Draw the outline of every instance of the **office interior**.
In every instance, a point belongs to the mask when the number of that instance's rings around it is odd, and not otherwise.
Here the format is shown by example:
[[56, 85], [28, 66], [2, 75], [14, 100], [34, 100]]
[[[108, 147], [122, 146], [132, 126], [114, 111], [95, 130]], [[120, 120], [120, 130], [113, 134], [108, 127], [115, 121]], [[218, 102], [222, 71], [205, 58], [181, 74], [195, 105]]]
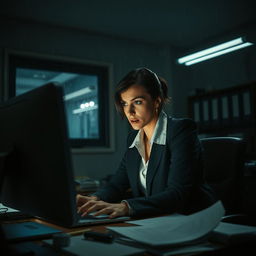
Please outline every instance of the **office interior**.
[[[255, 16], [256, 4], [254, 0], [181, 1], [174, 0], [168, 1], [83, 1], [1, 1], [0, 8], [0, 68], [0, 96], [3, 101], [8, 87], [6, 80], [6, 53], [10, 50], [47, 56], [51, 58], [69, 58], [73, 60], [95, 63], [106, 63], [111, 66], [110, 85], [113, 91], [118, 81], [129, 71], [138, 67], [147, 67], [166, 79], [169, 85], [169, 94], [172, 99], [171, 103], [166, 110], [170, 115], [177, 117], [189, 117], [188, 98], [201, 92], [210, 92], [256, 82], [256, 56], [255, 45], [189, 66], [177, 64], [177, 58], [239, 37], [244, 36], [256, 45], [256, 20]], [[111, 130], [113, 144], [111, 149], [95, 151], [74, 149], [72, 154], [75, 176], [85, 176], [95, 179], [101, 179], [114, 173], [124, 152], [126, 143], [126, 135], [130, 129], [128, 123], [117, 114], [111, 101], [109, 109], [113, 118], [113, 124]], [[248, 195], [256, 192], [252, 189], [256, 184], [256, 169], [249, 180]], [[256, 155], [251, 154], [247, 161], [256, 161]], [[250, 207], [254, 205], [250, 202]]]

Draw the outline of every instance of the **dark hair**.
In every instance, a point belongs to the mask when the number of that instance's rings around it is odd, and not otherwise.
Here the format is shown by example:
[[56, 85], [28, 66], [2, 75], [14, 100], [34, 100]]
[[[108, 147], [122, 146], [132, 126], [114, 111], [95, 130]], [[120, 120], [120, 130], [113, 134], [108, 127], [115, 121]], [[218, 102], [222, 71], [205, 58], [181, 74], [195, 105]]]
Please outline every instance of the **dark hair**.
[[115, 93], [115, 105], [119, 113], [120, 111], [121, 115], [124, 115], [123, 110], [123, 108], [121, 102], [121, 94], [134, 84], [139, 85], [145, 88], [147, 92], [151, 97], [155, 101], [158, 97], [162, 100], [161, 101], [159, 108], [159, 112], [161, 111], [164, 104], [168, 102], [169, 102], [170, 99], [168, 95], [168, 88], [167, 83], [163, 78], [159, 77], [152, 71], [146, 68], [139, 68], [129, 72], [117, 85], [117, 87]]

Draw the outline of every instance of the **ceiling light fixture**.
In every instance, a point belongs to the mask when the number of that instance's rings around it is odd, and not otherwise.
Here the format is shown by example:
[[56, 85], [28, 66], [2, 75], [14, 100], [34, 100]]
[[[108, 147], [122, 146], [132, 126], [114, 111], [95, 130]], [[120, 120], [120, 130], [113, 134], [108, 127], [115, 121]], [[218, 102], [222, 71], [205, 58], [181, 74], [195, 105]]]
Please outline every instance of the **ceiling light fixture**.
[[253, 45], [254, 44], [250, 42], [246, 42], [244, 38], [240, 36], [240, 38], [235, 39], [204, 50], [185, 56], [178, 59], [178, 63], [180, 64], [184, 64], [187, 66], [201, 62], [211, 58], [213, 58], [227, 53], [243, 48]]
[[91, 92], [92, 92], [93, 88], [92, 86], [88, 86], [88, 87], [81, 89], [65, 95], [64, 98], [65, 102], [66, 101], [82, 96]]

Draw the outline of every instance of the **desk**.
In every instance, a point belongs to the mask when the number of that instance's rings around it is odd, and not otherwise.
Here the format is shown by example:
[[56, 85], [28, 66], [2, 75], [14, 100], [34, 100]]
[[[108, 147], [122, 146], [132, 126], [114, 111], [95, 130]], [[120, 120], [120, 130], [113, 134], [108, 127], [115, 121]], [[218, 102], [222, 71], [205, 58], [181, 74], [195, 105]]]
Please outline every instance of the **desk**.
[[[26, 221], [31, 221], [51, 227], [66, 233], [70, 233], [74, 236], [71, 241], [71, 246], [65, 248], [63, 249], [69, 250], [74, 253], [78, 253], [74, 251], [79, 251], [79, 255], [84, 255], [80, 253], [90, 247], [91, 251], [97, 250], [97, 255], [102, 256], [102, 254], [98, 251], [102, 252], [102, 246], [107, 255], [119, 255], [117, 256], [124, 255], [123, 251], [119, 254], [112, 254], [113, 250], [117, 250], [121, 251], [116, 247], [122, 247], [121, 249], [128, 251], [132, 250], [138, 250], [136, 249], [128, 248], [124, 245], [117, 243], [105, 245], [101, 243], [85, 241], [81, 243], [81, 235], [85, 229], [90, 229], [91, 231], [102, 232], [107, 232], [107, 226], [117, 227], [132, 226], [132, 224], [124, 223], [110, 223], [106, 225], [95, 225], [87, 227], [65, 228], [61, 227], [48, 222], [37, 219], [29, 219]], [[35, 256], [47, 255], [50, 254], [50, 250], [53, 250], [53, 256], [58, 255], [54, 250], [44, 246], [41, 240], [33, 240], [33, 242], [27, 243], [22, 243], [19, 245], [15, 244], [13, 248], [18, 251], [24, 251], [24, 247], [27, 250], [31, 250], [35, 252]], [[138, 255], [149, 256], [157, 254], [146, 253], [144, 252]], [[78, 244], [78, 248], [73, 246]], [[47, 252], [44, 250], [49, 250]], [[192, 255], [191, 253], [188, 255]]]
[[[82, 233], [83, 233], [84, 230], [89, 228], [93, 231], [102, 232], [107, 232], [107, 226], [119, 226], [117, 227], [124, 226], [130, 226], [133, 224], [123, 223], [115, 223], [104, 225], [97, 225], [86, 227], [69, 228], [65, 228], [37, 219], [28, 219], [28, 221], [32, 221], [52, 227], [66, 233], [71, 233], [78, 232], [75, 234]], [[246, 252], [251, 252], [252, 249], [255, 249], [255, 246], [251, 244], [247, 244], [247, 245], [231, 247], [224, 248], [226, 247], [222, 246], [218, 246], [223, 248], [217, 252], [216, 251], [208, 252], [192, 253], [184, 254], [181, 255], [198, 255], [198, 254], [203, 255], [226, 255], [233, 252], [241, 252], [241, 253], [246, 255]], [[34, 241], [33, 243], [41, 246], [42, 245], [42, 241], [38, 240], [40, 241]], [[147, 256], [151, 256], [156, 254], [145, 253], [143, 253], [139, 255]], [[35, 256], [39, 256], [43, 255], [44, 256], [49, 254], [34, 254]], [[106, 251], [106, 255], [111, 255], [107, 253]], [[59, 254], [52, 254], [55, 255], [61, 255]], [[179, 255], [181, 254], [173, 254], [175, 255]]]
[[[71, 234], [71, 242], [70, 246], [63, 248], [57, 247], [53, 247], [49, 245], [52, 244], [52, 239], [47, 239], [44, 235], [44, 239], [40, 239], [34, 236], [31, 241], [25, 241], [13, 243], [9, 243], [10, 250], [14, 250], [15, 252], [24, 253], [21, 255], [28, 255], [25, 253], [34, 252], [34, 254], [28, 254], [30, 255], [41, 256], [50, 255], [54, 256], [59, 255], [70, 255], [70, 253], [74, 253], [76, 255], [85, 255], [82, 253], [86, 250], [88, 255], [105, 256], [106, 251], [110, 253], [107, 255], [120, 256], [127, 252], [129, 253], [126, 255], [134, 255], [135, 251], [137, 255], [146, 255], [143, 253], [139, 254], [136, 252], [142, 252], [144, 250], [117, 243], [112, 243], [104, 244], [106, 243], [95, 242], [84, 240], [82, 235], [84, 231], [90, 229], [91, 231], [102, 232], [106, 232], [107, 230], [105, 225], [96, 225], [88, 227], [64, 228], [48, 222], [38, 219], [26, 219], [29, 223], [21, 226], [24, 227], [36, 227], [36, 225], [31, 225], [31, 222], [42, 224], [63, 232]], [[127, 226], [130, 224], [122, 223], [117, 224], [109, 224], [107, 225], [120, 226]], [[14, 222], [14, 221], [10, 224], [18, 224], [18, 230], [20, 230], [20, 225], [22, 221]], [[0, 252], [4, 251], [1, 248], [4, 243], [0, 242]], [[45, 228], [41, 229], [39, 226], [39, 232], [36, 231], [37, 235], [41, 230], [45, 230]], [[16, 230], [17, 226], [12, 227], [10, 230]], [[17, 240], [17, 234], [20, 234], [14, 231], [15, 237]], [[57, 238], [60, 238], [59, 234], [56, 234]], [[5, 251], [7, 251], [7, 244], [5, 243], [6, 246]], [[69, 237], [65, 236], [64, 235], [64, 239]], [[32, 231], [33, 235], [35, 233]]]
[[39, 219], [30, 219], [30, 221], [34, 221], [41, 224], [47, 225], [54, 228], [61, 230], [61, 231], [66, 233], [70, 233], [74, 235], [78, 234], [83, 232], [84, 230], [89, 229], [96, 232], [100, 232], [104, 233], [107, 232], [107, 226], [132, 226], [132, 224], [122, 222], [118, 223], [101, 224], [97, 224], [88, 226], [82, 226], [71, 228], [67, 228], [56, 225]]

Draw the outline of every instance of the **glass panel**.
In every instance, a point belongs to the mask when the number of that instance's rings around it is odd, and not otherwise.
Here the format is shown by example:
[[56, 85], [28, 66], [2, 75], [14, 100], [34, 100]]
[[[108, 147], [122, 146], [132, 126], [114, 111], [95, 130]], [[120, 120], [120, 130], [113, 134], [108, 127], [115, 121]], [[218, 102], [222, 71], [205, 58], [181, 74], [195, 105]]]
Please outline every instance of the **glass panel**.
[[99, 84], [97, 75], [89, 75], [76, 73], [60, 72], [45, 70], [22, 68], [16, 68], [16, 95], [18, 95], [50, 82], [55, 82], [63, 87], [69, 133], [69, 137], [75, 139], [99, 139], [99, 124], [98, 101], [98, 84]]

